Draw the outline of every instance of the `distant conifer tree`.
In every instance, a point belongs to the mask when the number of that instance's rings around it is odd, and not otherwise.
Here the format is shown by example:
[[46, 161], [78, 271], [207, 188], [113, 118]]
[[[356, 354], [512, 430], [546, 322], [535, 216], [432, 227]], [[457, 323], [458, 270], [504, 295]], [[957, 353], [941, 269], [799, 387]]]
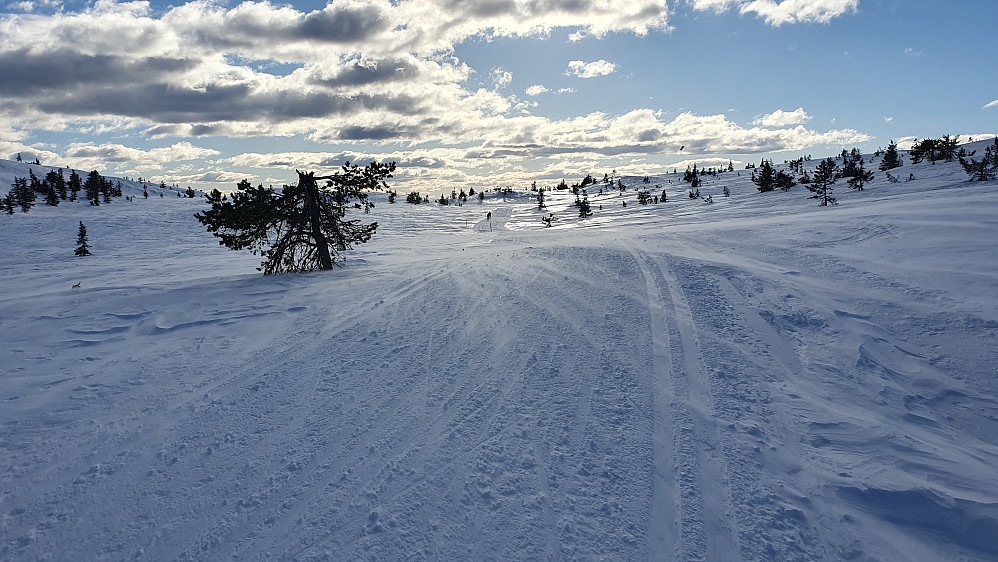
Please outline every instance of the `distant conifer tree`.
[[88, 256], [92, 255], [89, 248], [87, 233], [86, 228], [81, 220], [79, 225], [77, 245], [75, 252], [75, 256]]
[[58, 206], [60, 202], [58, 195], [55, 189], [45, 184], [47, 188], [45, 191], [45, 201], [47, 205], [52, 206]]
[[[773, 183], [774, 187], [782, 190], [783, 191], [788, 191], [796, 184], [792, 176], [782, 170], [778, 170], [774, 178]], [[729, 195], [726, 191], [725, 196]]]
[[812, 182], [808, 187], [815, 195], [811, 198], [818, 198], [820, 207], [838, 203], [831, 195], [831, 185], [836, 181], [837, 173], [837, 166], [831, 158], [827, 158], [821, 161], [815, 170]]
[[70, 191], [70, 201], [76, 201], [78, 197], [78, 193], [82, 190], [82, 181], [80, 177], [75, 170], [71, 170], [68, 186]]
[[94, 170], [89, 173], [83, 187], [86, 198], [92, 206], [99, 206], [101, 193], [104, 182], [98, 171]]
[[39, 179], [34, 173], [32, 169], [29, 168], [29, 187], [35, 194], [45, 195], [47, 191], [46, 187], [43, 184]]
[[927, 138], [921, 141], [915, 140], [912, 145], [909, 154], [912, 164], [919, 164], [922, 160], [927, 159], [934, 164], [939, 158], [937, 157], [938, 149], [936, 140]]
[[776, 173], [769, 160], [764, 159], [756, 170], [754, 170], [751, 177], [751, 181], [757, 185], [758, 192], [768, 192], [772, 191], [776, 188], [775, 179]]
[[8, 192], [8, 197], [11, 201], [13, 206], [17, 206], [21, 208], [21, 212], [28, 212], [34, 204], [36, 197], [35, 192], [29, 187], [27, 178], [19, 178], [15, 177], [12, 185], [12, 189]]
[[864, 163], [862, 159], [860, 159], [857, 171], [847, 182], [850, 187], [857, 190], [863, 190], [863, 186], [867, 183], [873, 180], [874, 176], [873, 172], [864, 168]]
[[891, 140], [884, 154], [881, 162], [879, 168], [881, 171], [885, 171], [903, 166], [903, 161], [897, 150], [897, 145], [895, 141]]
[[970, 176], [972, 181], [991, 181], [998, 178], [998, 137], [996, 137], [992, 145], [986, 147], [983, 157], [980, 161], [970, 158], [959, 157], [959, 161], [966, 173]]

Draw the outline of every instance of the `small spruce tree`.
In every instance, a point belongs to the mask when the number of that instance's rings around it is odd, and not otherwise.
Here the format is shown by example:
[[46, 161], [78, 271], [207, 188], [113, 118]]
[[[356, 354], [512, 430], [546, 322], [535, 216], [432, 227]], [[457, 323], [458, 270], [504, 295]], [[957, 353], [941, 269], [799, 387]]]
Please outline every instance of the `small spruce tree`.
[[831, 196], [831, 185], [836, 181], [837, 173], [837, 167], [832, 158], [827, 158], [821, 161], [815, 170], [812, 182], [808, 188], [815, 194], [812, 198], [820, 199], [819, 206], [824, 206], [837, 203], [836, 199]]
[[25, 178], [19, 178], [15, 177], [12, 185], [12, 189], [8, 192], [8, 197], [14, 206], [20, 206], [22, 214], [28, 212], [34, 204], [36, 198], [36, 194], [28, 185], [28, 180]]
[[82, 181], [80, 177], [75, 170], [71, 170], [70, 178], [69, 179], [70, 201], [76, 201], [78, 197], [78, 193], [82, 190]]
[[895, 141], [891, 140], [885, 152], [879, 167], [880, 171], [885, 171], [903, 166], [903, 161], [897, 150], [897, 145]]
[[959, 157], [959, 161], [966, 173], [970, 176], [972, 181], [991, 181], [998, 178], [998, 137], [996, 137], [992, 145], [987, 146], [983, 156], [980, 161], [970, 158]]
[[101, 193], [104, 182], [98, 171], [94, 170], [89, 173], [86, 181], [83, 186], [85, 193], [87, 199], [92, 206], [99, 206]]
[[75, 252], [75, 256], [88, 256], [92, 255], [89, 248], [87, 233], [85, 225], [80, 220], [79, 225], [77, 245]]
[[757, 185], [758, 192], [768, 192], [772, 191], [776, 188], [775, 181], [775, 171], [769, 160], [763, 160], [757, 170], [753, 171], [751, 181]]
[[863, 190], [863, 186], [867, 183], [873, 180], [874, 176], [873, 172], [864, 168], [864, 163], [862, 159], [860, 159], [856, 173], [847, 182], [850, 187], [859, 191]]
[[45, 191], [45, 201], [47, 205], [52, 206], [58, 206], [60, 202], [58, 195], [55, 189], [49, 186]]

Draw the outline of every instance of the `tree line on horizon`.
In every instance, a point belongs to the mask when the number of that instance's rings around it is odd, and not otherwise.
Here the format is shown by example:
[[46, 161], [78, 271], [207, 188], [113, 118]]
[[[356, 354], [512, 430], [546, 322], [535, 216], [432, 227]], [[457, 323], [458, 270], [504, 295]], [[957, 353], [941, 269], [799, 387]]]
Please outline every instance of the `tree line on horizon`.
[[[377, 222], [364, 224], [358, 219], [347, 219], [348, 209], [361, 209], [367, 214], [375, 204], [367, 199], [370, 191], [387, 190], [389, 203], [394, 203], [397, 194], [389, 189], [385, 180], [392, 177], [397, 164], [373, 162], [364, 168], [346, 162], [338, 173], [322, 176], [298, 170], [299, 182], [281, 189], [253, 187], [247, 179], [237, 184], [237, 191], [227, 196], [216, 189], [205, 195], [211, 208], [194, 215], [212, 234], [220, 238], [219, 244], [235, 250], [248, 249], [263, 256], [260, 269], [265, 275], [332, 269], [352, 245], [368, 241], [377, 230]], [[769, 158], [746, 166], [759, 192], [787, 191], [799, 182], [807, 187], [822, 207], [837, 204], [831, 185], [844, 177], [851, 188], [860, 190], [875, 177], [857, 148], [820, 160], [811, 173], [803, 163], [811, 161], [810, 155], [786, 162], [789, 171], [777, 169]], [[93, 207], [121, 196], [121, 181], [114, 183], [92, 170], [85, 181], [72, 169], [67, 181], [62, 169], [50, 171], [41, 179], [29, 168], [29, 178], [15, 178], [11, 191], [0, 202], [9, 215], [18, 207], [26, 213], [40, 195], [48, 205], [58, 206], [61, 201], [78, 201], [80, 192]], [[907, 154], [913, 163], [957, 160], [973, 181], [991, 181], [998, 177], [998, 137], [986, 147], [982, 158], [978, 161], [959, 144], [959, 137], [946, 135], [938, 139], [916, 140]], [[626, 189], [621, 179], [615, 181], [606, 173], [601, 183], [588, 173], [581, 182], [571, 185], [580, 219], [593, 215], [587, 189], [602, 185], [599, 189]], [[700, 197], [701, 176], [735, 171], [730, 159], [727, 167], [700, 170], [696, 164], [686, 170], [681, 179], [690, 186], [689, 198]], [[891, 140], [886, 150], [878, 150], [873, 157], [882, 157], [879, 167], [893, 183], [899, 181], [890, 171], [905, 164], [895, 141]], [[637, 188], [639, 204], [668, 202], [665, 189], [660, 198], [646, 189]], [[438, 203], [463, 202], [476, 193], [472, 187], [469, 192], [452, 190], [450, 200], [443, 194]], [[76, 255], [90, 255], [85, 227], [81, 221]], [[405, 199], [412, 204], [429, 203], [429, 197], [413, 191]], [[545, 210], [544, 188], [538, 188], [535, 181], [530, 188], [537, 193], [538, 209]], [[570, 189], [564, 179], [554, 189]], [[186, 196], [193, 197], [195, 192], [189, 187]], [[650, 176], [643, 177], [643, 183], [650, 184]], [[478, 192], [478, 199], [484, 199], [484, 192]], [[713, 203], [711, 195], [702, 199]]]

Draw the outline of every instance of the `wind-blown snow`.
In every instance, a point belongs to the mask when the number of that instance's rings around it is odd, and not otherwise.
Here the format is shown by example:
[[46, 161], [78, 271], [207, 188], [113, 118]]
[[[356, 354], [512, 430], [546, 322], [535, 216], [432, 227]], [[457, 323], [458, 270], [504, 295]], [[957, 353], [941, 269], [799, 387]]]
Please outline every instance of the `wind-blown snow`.
[[[998, 560], [998, 184], [968, 182], [956, 163], [896, 169], [915, 181], [889, 184], [882, 173], [862, 193], [834, 184], [840, 206], [820, 208], [804, 188], [758, 194], [744, 170], [707, 178], [700, 192], [715, 203], [687, 198], [677, 175], [626, 179], [627, 193], [590, 194], [595, 216], [580, 221], [566, 193], [548, 194], [555, 227], [544, 228], [532, 196], [490, 197], [460, 206], [388, 204], [381, 195], [370, 218], [381, 224], [374, 239], [350, 252], [344, 268], [328, 273], [261, 277], [256, 256], [223, 249], [192, 216], [205, 202], [125, 185], [138, 198], [93, 208], [79, 201], [0, 218], [0, 534], [0, 560], [199, 559], [387, 560], [584, 559], [631, 560]], [[634, 189], [660, 184], [669, 193], [666, 204], [638, 206]], [[27, 173], [27, 164], [0, 161], [0, 187]], [[73, 257], [79, 220], [86, 224], [93, 257]]]

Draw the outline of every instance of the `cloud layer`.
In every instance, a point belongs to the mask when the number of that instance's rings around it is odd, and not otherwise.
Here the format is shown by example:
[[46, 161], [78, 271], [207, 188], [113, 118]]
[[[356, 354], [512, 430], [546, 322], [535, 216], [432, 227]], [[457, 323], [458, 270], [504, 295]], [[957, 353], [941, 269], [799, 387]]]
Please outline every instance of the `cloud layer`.
[[779, 2], [772, 0], [691, 0], [695, 9], [719, 13], [734, 9], [743, 14], [753, 14], [761, 18], [771, 25], [778, 26], [799, 23], [828, 23], [834, 18], [851, 13], [855, 13], [858, 8], [859, 0], [783, 0]]
[[[456, 45], [471, 38], [545, 37], [555, 29], [570, 29], [573, 39], [621, 32], [641, 35], [669, 29], [669, 7], [659, 0], [492, 0], [483, 3], [458, 0], [338, 0], [310, 13], [265, 2], [243, 2], [231, 7], [200, 0], [153, 12], [148, 2], [100, 0], [81, 12], [28, 13], [0, 16], [0, 128], [10, 132], [0, 150], [18, 149], [28, 130], [92, 132], [119, 131], [152, 140], [178, 138], [297, 137], [328, 144], [359, 143], [415, 147], [407, 150], [367, 151], [369, 155], [398, 154], [414, 165], [414, 176], [445, 165], [461, 167], [464, 180], [478, 173], [491, 178], [497, 168], [521, 169], [528, 159], [547, 158], [552, 162], [634, 155], [693, 153], [795, 150], [813, 145], [859, 142], [864, 136], [854, 131], [815, 132], [801, 126], [809, 119], [803, 109], [773, 112], [746, 128], [717, 116], [681, 115], [667, 122], [652, 109], [637, 109], [616, 117], [600, 113], [557, 119], [531, 115], [535, 102], [522, 100], [509, 91], [515, 76], [501, 66], [482, 73], [483, 87], [469, 87], [474, 70], [453, 56]], [[120, 163], [133, 169], [219, 156], [217, 152], [184, 142], [145, 151], [116, 144], [71, 144], [59, 157], [93, 166]], [[823, 20], [856, 8], [853, 0], [787, 0], [778, 4], [772, 1], [696, 0], [697, 9], [752, 11], [775, 24]], [[576, 79], [613, 75], [616, 64], [603, 60], [570, 60], [566, 74]], [[537, 83], [523, 91], [528, 96], [575, 91], [568, 86], [552, 90]], [[220, 170], [190, 170], [187, 178], [229, 177]]]

